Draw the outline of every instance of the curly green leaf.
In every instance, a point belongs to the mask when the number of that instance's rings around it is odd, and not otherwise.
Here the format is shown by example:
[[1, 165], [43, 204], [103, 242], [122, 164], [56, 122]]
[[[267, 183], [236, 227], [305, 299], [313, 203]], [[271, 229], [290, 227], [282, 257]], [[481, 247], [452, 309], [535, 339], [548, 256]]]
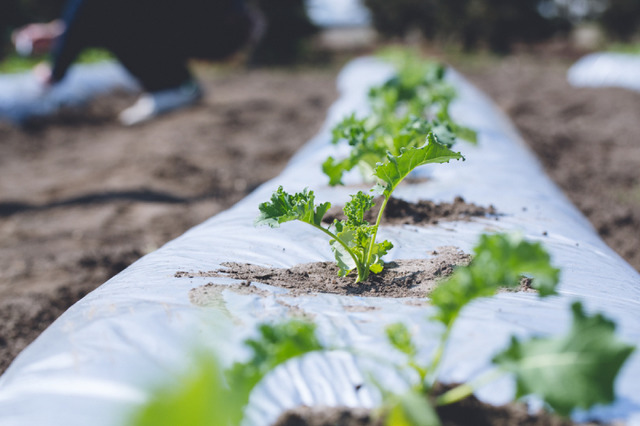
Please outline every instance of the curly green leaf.
[[522, 275], [526, 274], [533, 276], [532, 287], [538, 290], [541, 297], [555, 294], [555, 289], [559, 280], [559, 270], [551, 265], [549, 255], [539, 243], [531, 243], [526, 241], [519, 235], [496, 234], [494, 235], [482, 235], [478, 244], [474, 249], [475, 255], [473, 260], [469, 266], [458, 268], [452, 276], [431, 293], [431, 300], [437, 309], [436, 319], [449, 327], [457, 317], [462, 308], [475, 299], [493, 295], [500, 287], [513, 288], [519, 285]]
[[374, 175], [380, 179], [385, 186], [384, 195], [387, 199], [402, 180], [412, 171], [416, 168], [423, 165], [433, 163], [446, 163], [452, 160], [465, 159], [460, 153], [451, 150], [437, 141], [437, 137], [431, 132], [427, 137], [427, 144], [419, 148], [415, 148], [403, 149], [398, 157], [388, 153], [387, 156], [387, 161], [378, 165], [374, 171]]
[[620, 369], [635, 348], [617, 339], [614, 333], [615, 329], [614, 323], [600, 314], [590, 316], [585, 314], [580, 302], [572, 304], [573, 318], [573, 326], [566, 336], [558, 338], [534, 338], [522, 342], [513, 336], [509, 348], [494, 357], [493, 362], [506, 371], [514, 374], [516, 378], [516, 398], [532, 394], [539, 396], [559, 414], [567, 416], [576, 408], [588, 409], [597, 404], [608, 404], [614, 401], [614, 381]]
[[270, 202], [266, 202], [259, 205], [260, 214], [255, 221], [255, 225], [266, 225], [272, 227], [279, 227], [280, 224], [294, 220], [298, 220], [315, 226], [320, 228], [323, 217], [331, 206], [330, 202], [326, 202], [316, 206], [314, 192], [304, 188], [303, 192], [291, 195], [284, 191], [281, 185], [272, 195]]

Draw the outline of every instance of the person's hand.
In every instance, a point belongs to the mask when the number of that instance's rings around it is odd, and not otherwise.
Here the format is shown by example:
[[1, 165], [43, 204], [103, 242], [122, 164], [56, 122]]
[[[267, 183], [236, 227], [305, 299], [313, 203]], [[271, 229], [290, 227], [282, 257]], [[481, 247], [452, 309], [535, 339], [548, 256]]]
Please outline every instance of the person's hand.
[[62, 35], [65, 29], [64, 23], [58, 19], [49, 23], [34, 24], [30, 24], [14, 31], [12, 34], [12, 40], [17, 52], [23, 56], [36, 55], [42, 54], [50, 51], [56, 39]]
[[43, 89], [48, 90], [53, 84], [52, 72], [51, 67], [48, 63], [42, 62], [35, 66], [32, 72], [36, 79]]

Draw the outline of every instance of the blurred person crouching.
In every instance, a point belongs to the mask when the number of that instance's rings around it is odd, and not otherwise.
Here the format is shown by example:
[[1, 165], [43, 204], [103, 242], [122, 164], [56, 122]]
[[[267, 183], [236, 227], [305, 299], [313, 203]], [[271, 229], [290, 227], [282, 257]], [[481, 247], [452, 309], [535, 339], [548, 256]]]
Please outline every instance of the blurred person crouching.
[[45, 86], [52, 86], [63, 80], [70, 66], [85, 48], [103, 48], [111, 52], [138, 81], [144, 92], [135, 104], [120, 113], [119, 118], [124, 125], [131, 125], [146, 121], [161, 114], [198, 103], [204, 93], [187, 66], [190, 58], [221, 60], [240, 50], [252, 40], [259, 37], [261, 22], [259, 15], [248, 7], [242, 0], [68, 0], [61, 19], [43, 24], [32, 24], [15, 31], [12, 37], [17, 51], [22, 54], [39, 54], [52, 51], [52, 65], [40, 64], [34, 70], [37, 78]]

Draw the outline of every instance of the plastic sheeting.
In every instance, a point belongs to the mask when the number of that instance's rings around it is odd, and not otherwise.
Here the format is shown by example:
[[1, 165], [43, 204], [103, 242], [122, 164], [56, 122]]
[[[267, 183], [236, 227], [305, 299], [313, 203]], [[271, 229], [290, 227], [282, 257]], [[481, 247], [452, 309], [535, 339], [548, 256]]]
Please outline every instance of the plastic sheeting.
[[[209, 271], [228, 261], [285, 267], [307, 262], [333, 260], [325, 235], [302, 223], [288, 223], [277, 229], [252, 227], [259, 203], [266, 201], [278, 184], [290, 191], [313, 187], [319, 201], [345, 202], [353, 187], [330, 188], [320, 169], [322, 161], [337, 150], [330, 143], [330, 128], [348, 113], [366, 114], [366, 89], [388, 78], [391, 68], [375, 59], [364, 58], [351, 62], [337, 79], [341, 97], [330, 109], [324, 128], [298, 153], [280, 176], [268, 182], [228, 211], [219, 214], [135, 263], [73, 306], [20, 355], [0, 379], [0, 425], [122, 425], [130, 411], [146, 400], [148, 388], [172, 372], [186, 368], [195, 341], [214, 347], [226, 363], [246, 355], [240, 344], [260, 322], [283, 319], [301, 311], [318, 323], [320, 337], [336, 347], [348, 346], [360, 353], [393, 355], [387, 345], [383, 327], [399, 320], [409, 325], [425, 360], [434, 349], [441, 329], [427, 318], [433, 313], [428, 306], [416, 306], [415, 300], [329, 295], [289, 296], [285, 290], [260, 284], [261, 294], [239, 294], [226, 289], [219, 307], [200, 308], [189, 303], [188, 290], [212, 282], [223, 286], [235, 281], [229, 278], [175, 278], [175, 271]], [[456, 194], [480, 205], [493, 204], [503, 216], [465, 222], [444, 222], [431, 227], [399, 226], [381, 228], [380, 236], [391, 241], [395, 247], [386, 259], [427, 258], [436, 247], [453, 245], [470, 252], [482, 232], [519, 231], [531, 240], [543, 242], [563, 271], [559, 296], [541, 300], [529, 293], [508, 293], [477, 301], [466, 309], [453, 331], [440, 376], [445, 382], [467, 380], [488, 368], [493, 353], [505, 347], [510, 335], [554, 334], [566, 331], [570, 324], [570, 302], [580, 298], [588, 311], [601, 311], [618, 322], [619, 336], [629, 342], [640, 345], [640, 275], [601, 241], [586, 220], [548, 179], [514, 130], [489, 100], [458, 75], [450, 71], [449, 78], [459, 91], [459, 98], [452, 106], [454, 119], [479, 131], [479, 144], [475, 146], [462, 142], [455, 147], [466, 155], [466, 162], [427, 166], [419, 172], [431, 178], [424, 183], [401, 186], [394, 195], [409, 200], [451, 201]], [[253, 394], [246, 424], [267, 425], [284, 409], [302, 404], [375, 406], [380, 396], [370, 388], [356, 389], [373, 370], [386, 385], [399, 390], [407, 384], [370, 357], [339, 351], [308, 356], [279, 367]], [[640, 350], [629, 359], [616, 384], [618, 398], [613, 406], [594, 409], [591, 414], [604, 420], [624, 418], [632, 425], [640, 425]], [[513, 382], [503, 379], [480, 390], [480, 398], [497, 404], [508, 400], [513, 395]], [[348, 177], [353, 184], [361, 180], [356, 173]], [[365, 306], [372, 310], [355, 309], [351, 306]]]
[[306, 0], [306, 6], [310, 19], [317, 25], [324, 27], [349, 26], [365, 26], [370, 24], [371, 19], [369, 11], [363, 4], [363, 0]]
[[106, 61], [101, 63], [91, 64], [82, 64], [73, 66], [63, 81], [48, 90], [42, 87], [31, 72], [15, 74], [0, 75], [0, 120], [4, 119], [18, 123], [35, 116], [44, 116], [49, 115], [64, 107], [81, 105], [97, 95], [117, 89], [132, 91], [139, 91], [139, 86], [133, 77], [119, 64], [115, 62]]
[[587, 55], [575, 63], [568, 71], [567, 77], [570, 84], [581, 87], [620, 87], [637, 91], [640, 91], [640, 54], [636, 55], [610, 52], [601, 52]]

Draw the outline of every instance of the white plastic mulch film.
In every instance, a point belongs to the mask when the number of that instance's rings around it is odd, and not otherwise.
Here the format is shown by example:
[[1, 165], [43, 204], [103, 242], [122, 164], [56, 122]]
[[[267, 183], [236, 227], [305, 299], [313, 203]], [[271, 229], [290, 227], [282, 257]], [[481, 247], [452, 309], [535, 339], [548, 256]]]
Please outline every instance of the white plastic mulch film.
[[[228, 261], [279, 267], [333, 259], [326, 237], [312, 227], [298, 222], [284, 224], [280, 229], [252, 226], [260, 204], [281, 184], [290, 192], [309, 187], [316, 191], [316, 200], [343, 204], [361, 178], [355, 173], [348, 176], [347, 187], [330, 188], [320, 166], [327, 156], [341, 150], [330, 144], [330, 128], [348, 113], [367, 114], [367, 88], [384, 81], [392, 73], [391, 67], [374, 58], [362, 58], [349, 63], [337, 79], [341, 96], [329, 111], [324, 128], [295, 157], [280, 176], [262, 186], [231, 209], [216, 216], [135, 263], [72, 307], [17, 358], [0, 380], [0, 425], [125, 425], [128, 414], [147, 399], [149, 389], [169, 375], [187, 367], [194, 346], [205, 344], [215, 349], [225, 363], [248, 355], [240, 343], [262, 322], [284, 319], [301, 312], [313, 319], [324, 342], [357, 350], [315, 354], [287, 363], [268, 376], [252, 396], [245, 424], [268, 425], [285, 409], [301, 405], [339, 405], [373, 407], [379, 402], [379, 394], [367, 386], [357, 389], [374, 370], [380, 382], [399, 390], [407, 384], [370, 357], [353, 353], [393, 355], [384, 336], [385, 325], [401, 321], [409, 326], [426, 360], [436, 346], [441, 328], [428, 319], [433, 311], [415, 300], [331, 295], [289, 296], [285, 290], [259, 284], [261, 294], [241, 294], [226, 289], [218, 306], [203, 308], [192, 305], [187, 295], [192, 288], [212, 283], [224, 286], [237, 281], [227, 278], [174, 278], [176, 271], [211, 271]], [[379, 235], [395, 244], [386, 260], [428, 258], [438, 246], [456, 246], [469, 253], [482, 233], [502, 231], [520, 232], [529, 240], [542, 242], [562, 271], [560, 296], [540, 300], [530, 293], [505, 293], [475, 302], [464, 310], [453, 331], [440, 378], [447, 383], [469, 380], [489, 368], [492, 355], [506, 346], [510, 335], [557, 335], [570, 327], [570, 303], [580, 298], [589, 312], [600, 311], [617, 321], [620, 338], [640, 346], [640, 275], [601, 241], [584, 218], [547, 177], [515, 131], [489, 100], [452, 70], [447, 75], [460, 94], [452, 107], [453, 118], [479, 132], [477, 147], [462, 141], [455, 148], [466, 154], [466, 161], [423, 167], [418, 173], [430, 179], [398, 188], [394, 195], [407, 200], [451, 201], [459, 195], [476, 204], [496, 207], [501, 216], [464, 222], [444, 222], [430, 227], [398, 226], [381, 228]], [[616, 383], [617, 399], [614, 405], [593, 410], [590, 415], [606, 420], [624, 418], [630, 425], [640, 425], [640, 352], [636, 351], [625, 365]], [[492, 403], [504, 403], [513, 396], [514, 384], [507, 378], [480, 389], [479, 398]]]
[[582, 87], [620, 87], [640, 92], [640, 54], [631, 54], [608, 52], [600, 52], [587, 55], [576, 62], [569, 70], [567, 76], [569, 83], [575, 86]]
[[362, 0], [307, 0], [305, 3], [308, 14], [313, 23], [322, 27], [344, 27], [365, 26], [370, 24], [371, 20], [370, 12], [364, 5]]
[[118, 63], [110, 60], [98, 63], [92, 64], [81, 64], [72, 66], [67, 76], [58, 84], [51, 88], [43, 88], [32, 72], [28, 72], [12, 74], [0, 74], [0, 121], [22, 122], [33, 117], [51, 115], [62, 107], [79, 106], [90, 100], [97, 95], [118, 89], [134, 92], [139, 90], [138, 82]]

